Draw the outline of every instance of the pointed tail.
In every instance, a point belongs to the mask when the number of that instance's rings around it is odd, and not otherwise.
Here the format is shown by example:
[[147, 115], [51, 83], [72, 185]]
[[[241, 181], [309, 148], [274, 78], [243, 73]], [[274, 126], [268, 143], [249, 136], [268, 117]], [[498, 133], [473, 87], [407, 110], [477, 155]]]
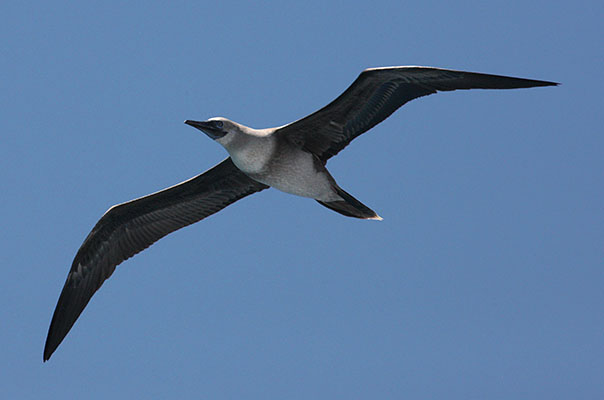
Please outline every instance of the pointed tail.
[[334, 182], [333, 187], [336, 192], [343, 200], [340, 200], [327, 202], [315, 200], [320, 204], [345, 216], [363, 219], [378, 220], [383, 220], [375, 212], [366, 206], [342, 189]]

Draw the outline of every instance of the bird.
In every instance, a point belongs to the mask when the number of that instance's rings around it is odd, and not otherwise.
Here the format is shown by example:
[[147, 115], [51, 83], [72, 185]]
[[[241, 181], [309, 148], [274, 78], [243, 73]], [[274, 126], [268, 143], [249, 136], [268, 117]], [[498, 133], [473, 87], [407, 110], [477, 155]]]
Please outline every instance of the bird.
[[64, 339], [94, 294], [111, 275], [119, 264], [143, 250], [170, 233], [208, 217], [244, 197], [271, 187], [290, 194], [314, 199], [320, 204], [344, 216], [370, 220], [382, 220], [378, 214], [341, 188], [326, 168], [327, 161], [338, 153], [357, 137], [380, 123], [400, 107], [411, 100], [439, 92], [463, 89], [508, 89], [555, 86], [559, 83], [545, 81], [421, 66], [401, 66], [371, 68], [364, 70], [343, 93], [326, 106], [307, 116], [286, 125], [264, 129], [253, 129], [223, 117], [214, 117], [205, 121], [185, 120], [186, 124], [198, 129], [225, 148], [229, 156], [214, 167], [186, 181], [147, 196], [113, 206], [104, 214], [92, 229], [77, 252], [53, 314], [43, 352], [43, 361], [47, 361]]

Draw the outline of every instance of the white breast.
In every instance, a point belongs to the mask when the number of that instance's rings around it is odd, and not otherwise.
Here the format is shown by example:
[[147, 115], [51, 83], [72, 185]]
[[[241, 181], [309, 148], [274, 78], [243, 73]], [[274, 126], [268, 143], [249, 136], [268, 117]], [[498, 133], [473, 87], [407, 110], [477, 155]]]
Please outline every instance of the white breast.
[[269, 134], [261, 135], [265, 132], [255, 131], [250, 134], [229, 135], [216, 140], [226, 148], [236, 166], [253, 179], [282, 191], [300, 196], [318, 199], [324, 201], [333, 201], [341, 199], [334, 191], [332, 187], [332, 179], [327, 171], [323, 168], [317, 170], [313, 156], [309, 153], [295, 147], [291, 147], [277, 142], [276, 138]]
[[227, 149], [235, 165], [244, 172], [250, 174], [262, 174], [266, 168], [273, 152], [274, 142], [271, 138], [263, 138], [253, 137], [248, 139], [245, 144], [236, 146]]
[[329, 175], [326, 170], [321, 171], [317, 171], [315, 167], [315, 162], [311, 154], [300, 150], [301, 151], [287, 152], [276, 157], [271, 160], [269, 170], [260, 176], [253, 176], [259, 181], [284, 192], [304, 197], [308, 197], [325, 201], [331, 201], [339, 199], [333, 190]]

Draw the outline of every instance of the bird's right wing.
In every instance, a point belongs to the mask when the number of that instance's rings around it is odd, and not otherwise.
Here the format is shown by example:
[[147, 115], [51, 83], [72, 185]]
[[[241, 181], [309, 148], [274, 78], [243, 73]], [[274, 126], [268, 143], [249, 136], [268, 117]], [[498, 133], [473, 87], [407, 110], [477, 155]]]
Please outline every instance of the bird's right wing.
[[232, 159], [228, 158], [204, 173], [179, 184], [148, 196], [117, 205], [109, 209], [98, 222], [87, 237], [77, 253], [58, 301], [50, 326], [44, 350], [44, 361], [48, 360], [69, 331], [93, 295], [113, 272], [118, 264], [148, 247], [158, 240], [174, 231], [198, 221], [218, 211], [244, 197], [269, 187], [253, 180], [240, 171], [233, 163]]

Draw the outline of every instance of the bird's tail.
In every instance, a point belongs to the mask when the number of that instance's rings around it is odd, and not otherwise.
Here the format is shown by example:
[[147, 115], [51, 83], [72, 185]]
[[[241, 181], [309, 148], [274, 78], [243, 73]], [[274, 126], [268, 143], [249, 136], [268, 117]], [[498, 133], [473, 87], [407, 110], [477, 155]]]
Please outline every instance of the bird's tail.
[[382, 220], [375, 212], [366, 206], [342, 189], [334, 182], [333, 187], [336, 192], [343, 200], [340, 200], [327, 202], [315, 200], [320, 204], [345, 216], [363, 219]]

